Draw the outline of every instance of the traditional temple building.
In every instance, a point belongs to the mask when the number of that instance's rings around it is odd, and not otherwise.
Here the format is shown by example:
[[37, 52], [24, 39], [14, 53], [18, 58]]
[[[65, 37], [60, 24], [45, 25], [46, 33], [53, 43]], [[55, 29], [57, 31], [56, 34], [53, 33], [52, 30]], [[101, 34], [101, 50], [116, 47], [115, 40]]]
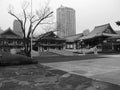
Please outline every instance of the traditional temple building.
[[115, 48], [114, 43], [116, 43], [112, 41], [111, 42], [109, 38], [114, 37], [118, 37], [119, 35], [114, 31], [110, 25], [111, 24], [104, 24], [106, 25], [96, 26], [94, 29], [94, 30], [90, 32], [87, 36], [82, 36], [84, 37], [79, 38], [79, 42], [81, 45], [81, 47], [87, 48], [91, 48], [95, 46], [96, 46], [101, 49], [103, 50], [101, 51], [107, 51], [105, 50], [110, 51], [111, 49], [111, 51], [115, 50]]
[[48, 51], [50, 49], [56, 49], [60, 50], [64, 48], [65, 44], [65, 40], [59, 37], [52, 31], [48, 32], [44, 34], [42, 34], [39, 36], [38, 37], [36, 41], [36, 45], [35, 43], [34, 47], [38, 47], [38, 50], [41, 51]]
[[111, 43], [114, 50], [115, 51], [120, 52], [120, 33], [119, 36], [114, 36], [110, 37], [107, 39], [107, 43], [111, 44], [109, 43]]
[[[61, 38], [56, 35], [53, 31], [48, 32], [44, 34], [39, 35], [38, 37], [33, 39], [33, 48], [34, 50], [43, 51], [49, 51], [49, 49], [55, 49], [59, 50], [66, 49], [74, 49], [87, 48], [91, 48], [96, 46], [103, 51], [119, 51], [120, 53], [120, 35], [115, 32], [110, 25], [111, 24], [104, 24], [106, 25], [96, 26], [93, 31], [91, 31], [88, 35], [84, 35], [83, 33], [78, 34], [65, 37], [66, 38]], [[7, 30], [3, 31], [0, 35], [0, 50], [9, 51], [12, 49], [22, 49], [23, 47], [23, 38], [17, 34], [9, 28]]]
[[79, 49], [80, 48], [79, 45], [80, 47], [78, 40], [79, 38], [83, 36], [83, 33], [79, 33], [81, 34], [77, 34], [69, 36], [64, 38], [66, 41], [66, 49]]
[[0, 35], [0, 50], [6, 51], [10, 51], [10, 49], [16, 48], [14, 49], [18, 48], [22, 48], [23, 46], [23, 40], [20, 36], [15, 33], [9, 28], [7, 30], [3, 31]]

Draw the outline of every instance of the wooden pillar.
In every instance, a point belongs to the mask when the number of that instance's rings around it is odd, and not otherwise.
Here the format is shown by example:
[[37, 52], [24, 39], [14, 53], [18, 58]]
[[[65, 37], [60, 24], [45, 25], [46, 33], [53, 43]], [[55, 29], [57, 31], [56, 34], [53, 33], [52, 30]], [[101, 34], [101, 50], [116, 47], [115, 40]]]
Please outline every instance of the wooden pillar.
[[76, 43], [74, 41], [73, 46], [75, 50], [76, 48]]
[[39, 55], [40, 57], [40, 52], [41, 50], [39, 45], [38, 48]]

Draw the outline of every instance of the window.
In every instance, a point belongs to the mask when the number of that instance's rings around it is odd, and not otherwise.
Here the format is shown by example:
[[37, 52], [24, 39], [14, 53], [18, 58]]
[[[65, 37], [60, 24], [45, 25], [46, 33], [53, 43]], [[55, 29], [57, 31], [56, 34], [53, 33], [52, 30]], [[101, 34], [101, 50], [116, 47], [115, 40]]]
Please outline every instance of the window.
[[21, 41], [17, 41], [17, 44], [21, 44]]
[[74, 48], [73, 47], [72, 43], [71, 45], [70, 43], [70, 49]]
[[8, 40], [7, 43], [9, 44], [13, 44], [13, 41], [12, 40]]

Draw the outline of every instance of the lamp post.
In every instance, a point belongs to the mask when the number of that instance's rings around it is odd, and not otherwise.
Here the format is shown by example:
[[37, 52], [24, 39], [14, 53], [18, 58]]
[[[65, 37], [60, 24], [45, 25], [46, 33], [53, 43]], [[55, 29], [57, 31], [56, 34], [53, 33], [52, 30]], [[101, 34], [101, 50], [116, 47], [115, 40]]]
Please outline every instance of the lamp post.
[[31, 59], [32, 57], [32, 43], [33, 39], [32, 41], [33, 36], [32, 25], [32, 0], [31, 1], [31, 23], [30, 21], [31, 25], [31, 48], [30, 46], [31, 50]]

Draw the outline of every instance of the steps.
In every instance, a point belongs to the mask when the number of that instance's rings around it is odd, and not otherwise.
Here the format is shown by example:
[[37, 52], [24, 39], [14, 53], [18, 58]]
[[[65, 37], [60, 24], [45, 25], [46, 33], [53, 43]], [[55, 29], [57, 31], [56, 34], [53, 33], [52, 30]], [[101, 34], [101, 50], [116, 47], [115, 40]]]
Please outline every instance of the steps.
[[60, 56], [57, 54], [52, 52], [46, 51], [48, 52], [39, 52], [39, 56], [42, 57], [55, 56]]
[[67, 56], [73, 56], [74, 55], [73, 51], [61, 50], [50, 49], [49, 51], [60, 55]]

